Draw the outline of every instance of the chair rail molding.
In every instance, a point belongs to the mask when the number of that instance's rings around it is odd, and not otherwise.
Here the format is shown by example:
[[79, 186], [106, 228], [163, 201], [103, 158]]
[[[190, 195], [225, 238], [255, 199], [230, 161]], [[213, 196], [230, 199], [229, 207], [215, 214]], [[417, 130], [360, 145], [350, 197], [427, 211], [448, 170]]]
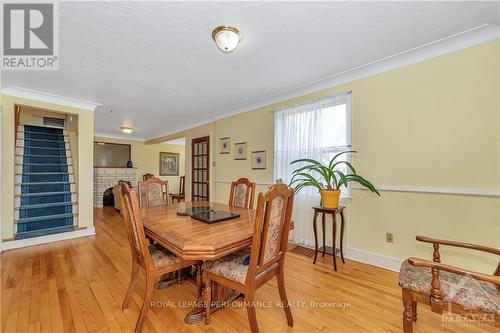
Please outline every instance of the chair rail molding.
[[[491, 197], [500, 197], [500, 189], [488, 189], [462, 188], [440, 187], [430, 187], [398, 185], [376, 185], [376, 188], [380, 191], [396, 192], [419, 193], [436, 194], [451, 195], [468, 196]], [[351, 187], [352, 189], [361, 190], [367, 190], [367, 189], [358, 185], [356, 185]]]
[[[255, 185], [266, 186], [271, 186], [275, 184], [271, 182], [261, 181], [253, 181], [257, 184]], [[230, 184], [235, 180], [215, 180], [214, 183], [219, 184]]]

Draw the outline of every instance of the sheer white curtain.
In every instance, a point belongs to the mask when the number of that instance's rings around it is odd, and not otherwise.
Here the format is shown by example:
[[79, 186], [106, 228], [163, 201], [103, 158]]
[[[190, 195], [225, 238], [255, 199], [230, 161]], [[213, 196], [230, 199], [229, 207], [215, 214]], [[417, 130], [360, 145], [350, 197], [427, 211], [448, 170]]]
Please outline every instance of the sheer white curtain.
[[[274, 173], [275, 179], [280, 179], [286, 184], [290, 183], [292, 173], [299, 165], [289, 165], [294, 160], [304, 158], [310, 158], [327, 163], [334, 154], [350, 147], [350, 94], [346, 93], [321, 99], [313, 102], [292, 106], [274, 112], [275, 136]], [[320, 197], [316, 188], [304, 188], [296, 195], [294, 203], [293, 218], [296, 226], [290, 234], [290, 241], [309, 246], [314, 246], [313, 230], [311, 221], [313, 216], [312, 207], [320, 204]], [[349, 190], [343, 190], [343, 196], [349, 195]], [[349, 160], [350, 156], [343, 156]]]

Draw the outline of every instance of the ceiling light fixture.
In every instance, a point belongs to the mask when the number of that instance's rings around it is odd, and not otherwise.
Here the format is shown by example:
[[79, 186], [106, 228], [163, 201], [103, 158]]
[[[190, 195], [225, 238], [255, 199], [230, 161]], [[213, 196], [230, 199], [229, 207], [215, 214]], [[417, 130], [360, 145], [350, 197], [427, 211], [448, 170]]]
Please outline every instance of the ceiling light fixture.
[[128, 134], [132, 133], [132, 129], [131, 127], [127, 127], [123, 126], [119, 128], [123, 131], [121, 132]]
[[216, 44], [219, 49], [223, 52], [228, 54], [234, 51], [238, 45], [241, 39], [241, 35], [238, 29], [235, 27], [225, 25], [223, 26], [219, 26], [214, 29], [212, 33], [212, 37]]

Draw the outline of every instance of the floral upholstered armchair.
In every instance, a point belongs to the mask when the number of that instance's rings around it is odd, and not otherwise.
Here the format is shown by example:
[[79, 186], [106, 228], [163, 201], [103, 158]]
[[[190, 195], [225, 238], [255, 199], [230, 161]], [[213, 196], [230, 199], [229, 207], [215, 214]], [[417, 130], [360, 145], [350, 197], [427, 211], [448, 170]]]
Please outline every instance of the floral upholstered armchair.
[[493, 275], [489, 275], [470, 271], [441, 263], [441, 257], [439, 251], [440, 245], [444, 245], [470, 249], [500, 255], [500, 249], [471, 244], [452, 241], [432, 239], [424, 236], [416, 236], [417, 241], [434, 244], [433, 261], [414, 258], [410, 258], [403, 263], [399, 275], [399, 284], [402, 289], [402, 299], [404, 307], [403, 318], [404, 333], [411, 333], [413, 329], [413, 322], [417, 322], [417, 302], [430, 305], [432, 312], [442, 314], [443, 310], [470, 318], [475, 316], [483, 321], [488, 320], [488, 324], [497, 326], [500, 319], [500, 262]]

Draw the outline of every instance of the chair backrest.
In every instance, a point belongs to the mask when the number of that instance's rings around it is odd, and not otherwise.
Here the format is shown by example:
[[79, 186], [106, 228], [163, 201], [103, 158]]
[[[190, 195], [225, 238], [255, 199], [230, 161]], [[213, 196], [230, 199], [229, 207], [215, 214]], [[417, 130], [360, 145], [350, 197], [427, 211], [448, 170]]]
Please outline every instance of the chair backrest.
[[158, 178], [151, 178], [147, 180], [139, 183], [139, 193], [146, 198], [140, 202], [146, 207], [164, 205], [168, 204], [168, 182], [162, 180]]
[[145, 181], [149, 179], [154, 178], [154, 175], [150, 173], [147, 173], [142, 176], [142, 180]]
[[146, 265], [152, 264], [152, 261], [145, 236], [137, 195], [135, 191], [129, 187], [127, 183], [123, 181], [119, 192], [122, 205], [122, 211], [131, 250], [134, 257], [142, 258], [142, 259]]
[[288, 187], [284, 184], [275, 184], [265, 193], [259, 193], [256, 212], [251, 255], [246, 282], [255, 281], [256, 274], [260, 273], [284, 258], [286, 252], [294, 197], [294, 190]]
[[231, 183], [229, 202], [229, 206], [239, 207], [244, 208], [248, 208], [252, 209], [255, 195], [256, 183], [252, 182], [246, 178], [241, 178]]
[[185, 195], [185, 176], [181, 176], [180, 178], [179, 187], [179, 195]]

